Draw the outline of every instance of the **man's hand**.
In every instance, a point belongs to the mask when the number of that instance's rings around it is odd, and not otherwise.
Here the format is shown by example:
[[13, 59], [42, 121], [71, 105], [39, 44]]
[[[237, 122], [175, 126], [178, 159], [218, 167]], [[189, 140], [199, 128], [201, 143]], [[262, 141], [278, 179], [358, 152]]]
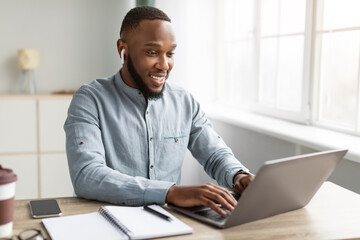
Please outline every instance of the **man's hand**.
[[239, 174], [235, 176], [234, 181], [234, 186], [233, 190], [237, 193], [240, 194], [245, 190], [249, 183], [253, 181], [255, 179], [255, 175], [251, 174]]
[[232, 211], [237, 203], [235, 199], [227, 189], [218, 186], [211, 183], [199, 185], [191, 186], [179, 186], [173, 185], [168, 191], [166, 198], [166, 203], [171, 203], [175, 205], [183, 207], [204, 206], [208, 207], [214, 210], [221, 215], [225, 216], [226, 212], [220, 208], [217, 204], [219, 204], [229, 211]]

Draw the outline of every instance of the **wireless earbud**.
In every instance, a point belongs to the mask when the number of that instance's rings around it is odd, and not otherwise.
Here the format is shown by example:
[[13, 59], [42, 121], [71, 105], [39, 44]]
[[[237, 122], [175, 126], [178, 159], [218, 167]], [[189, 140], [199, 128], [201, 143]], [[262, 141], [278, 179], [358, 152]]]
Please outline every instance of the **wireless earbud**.
[[121, 64], [124, 64], [124, 57], [125, 49], [122, 49], [120, 55], [121, 60]]

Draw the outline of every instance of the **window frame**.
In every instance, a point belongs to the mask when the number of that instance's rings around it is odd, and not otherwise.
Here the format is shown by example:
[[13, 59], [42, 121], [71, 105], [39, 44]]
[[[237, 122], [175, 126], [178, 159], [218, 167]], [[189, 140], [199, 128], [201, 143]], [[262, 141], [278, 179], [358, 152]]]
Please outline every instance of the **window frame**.
[[[270, 116], [294, 122], [305, 124], [312, 124], [312, 116], [311, 105], [312, 107], [311, 91], [312, 87], [311, 82], [312, 60], [313, 58], [312, 53], [313, 29], [314, 28], [312, 18], [313, 20], [313, 5], [312, 0], [306, 0], [305, 15], [304, 38], [303, 58], [302, 83], [301, 104], [300, 111], [298, 112], [287, 110], [283, 110], [275, 107], [269, 106], [265, 106], [259, 103], [260, 85], [260, 46], [261, 42], [260, 31], [260, 18], [261, 0], [256, 0], [256, 4], [255, 8], [256, 12], [256, 20], [255, 24], [258, 26], [255, 35], [257, 54], [256, 58], [257, 60], [256, 66], [257, 78], [257, 92], [256, 101], [251, 108], [253, 112]], [[287, 35], [277, 34], [278, 38]]]
[[[218, 67], [217, 73], [216, 90], [217, 95], [215, 103], [221, 103], [239, 110], [247, 110], [257, 114], [263, 115], [288, 121], [321, 128], [352, 135], [360, 136], [360, 60], [358, 69], [357, 100], [357, 113], [356, 126], [354, 130], [342, 128], [340, 124], [329, 124], [320, 120], [320, 79], [319, 75], [320, 69], [321, 45], [319, 46], [318, 24], [321, 24], [323, 16], [323, 5], [325, 0], [305, 0], [305, 4], [304, 32], [302, 33], [304, 38], [302, 66], [301, 99], [301, 103], [299, 111], [293, 111], [279, 108], [277, 104], [273, 106], [267, 106], [259, 102], [261, 91], [261, 51], [261, 39], [267, 38], [275, 36], [277, 40], [283, 36], [281, 34], [265, 36], [261, 37], [261, 18], [261, 2], [267, 0], [255, 0], [253, 8], [254, 14], [253, 51], [254, 55], [253, 63], [254, 79], [250, 79], [255, 81], [254, 88], [250, 91], [254, 91], [253, 102], [249, 105], [245, 105], [229, 95], [230, 88], [229, 83], [235, 79], [228, 81], [223, 78], [227, 76], [224, 66], [226, 63], [223, 44], [226, 44], [222, 36], [223, 30], [222, 25], [227, 23], [223, 20], [227, 15], [222, 1], [218, 1], [218, 15], [219, 23], [217, 27], [218, 34], [217, 41], [221, 43], [217, 49], [217, 54], [218, 58], [216, 59]], [[283, 34], [284, 36], [291, 36], [299, 34]], [[282, 12], [278, 11], [279, 17]], [[355, 28], [360, 30], [360, 26]], [[359, 49], [359, 60], [360, 59], [360, 50]], [[277, 6], [280, 10], [281, 5]], [[240, 78], [245, 76], [238, 76]]]
[[339, 28], [329, 29], [325, 30], [317, 31], [319, 24], [322, 24], [323, 12], [323, 6], [324, 0], [313, 0], [314, 13], [313, 30], [313, 38], [312, 42], [313, 46], [313, 61], [312, 65], [313, 67], [312, 76], [313, 88], [311, 94], [312, 102], [314, 103], [312, 109], [312, 116], [311, 123], [313, 126], [335, 131], [340, 132], [347, 134], [356, 136], [360, 136], [360, 50], [359, 53], [359, 61], [357, 83], [357, 113], [355, 121], [355, 128], [351, 130], [338, 124], [333, 124], [325, 121], [321, 121], [320, 116], [321, 106], [320, 97], [320, 88], [321, 90], [320, 81], [321, 49], [321, 38], [324, 33], [338, 32], [343, 31], [360, 30], [360, 26], [356, 27]]

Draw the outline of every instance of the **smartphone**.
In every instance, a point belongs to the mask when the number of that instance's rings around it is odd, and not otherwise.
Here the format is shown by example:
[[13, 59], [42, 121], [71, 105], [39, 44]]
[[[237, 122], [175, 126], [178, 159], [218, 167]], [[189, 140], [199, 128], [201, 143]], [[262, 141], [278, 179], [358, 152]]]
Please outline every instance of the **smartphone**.
[[54, 199], [48, 199], [44, 200], [34, 200], [30, 201], [30, 208], [33, 218], [38, 218], [51, 217], [60, 216], [62, 213], [58, 204], [56, 200]]

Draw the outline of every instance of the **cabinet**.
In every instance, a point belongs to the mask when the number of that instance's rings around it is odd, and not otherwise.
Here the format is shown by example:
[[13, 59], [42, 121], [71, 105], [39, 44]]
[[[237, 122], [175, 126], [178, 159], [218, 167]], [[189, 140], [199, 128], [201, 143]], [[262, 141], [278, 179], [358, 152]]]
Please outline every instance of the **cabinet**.
[[18, 177], [15, 199], [58, 197], [73, 196], [73, 190], [69, 174], [65, 149], [65, 134], [63, 129], [63, 125], [65, 121], [68, 107], [72, 97], [71, 95], [2, 95], [0, 98], [0, 164], [4, 167], [13, 169]]
[[[13, 155], [6, 155], [0, 154], [0, 163], [3, 167], [13, 169], [18, 178], [16, 185], [16, 193], [15, 198], [18, 199], [37, 198], [39, 193], [38, 180], [38, 162], [36, 154], [22, 153], [17, 153], [19, 154], [14, 153]], [[3, 136], [1, 134], [1, 139]]]
[[0, 153], [7, 153], [30, 152], [35, 152], [37, 148], [36, 143], [36, 101], [29, 99], [4, 98], [6, 99], [0, 99]]

